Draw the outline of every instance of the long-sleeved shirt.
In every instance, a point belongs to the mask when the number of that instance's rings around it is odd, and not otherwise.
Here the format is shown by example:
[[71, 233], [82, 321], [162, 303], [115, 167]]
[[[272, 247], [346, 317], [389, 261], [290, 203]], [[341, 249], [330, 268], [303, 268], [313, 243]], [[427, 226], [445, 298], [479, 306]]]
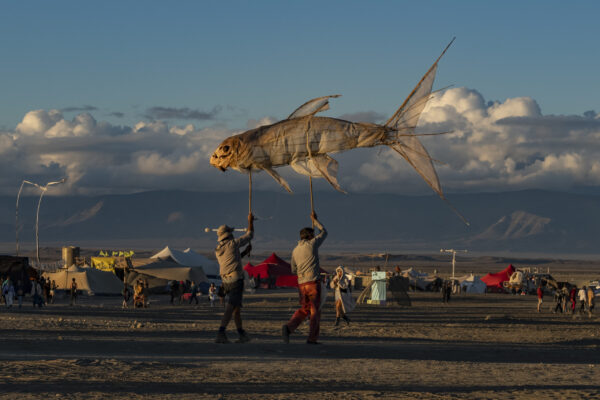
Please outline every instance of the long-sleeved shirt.
[[220, 241], [215, 251], [216, 257], [220, 267], [220, 275], [223, 283], [231, 283], [244, 278], [241, 260], [240, 247], [241, 247], [249, 243], [253, 237], [253, 231], [249, 231], [245, 234], [237, 239], [232, 238]]
[[300, 240], [292, 253], [291, 266], [292, 272], [298, 275], [298, 284], [319, 281], [320, 271], [318, 249], [327, 237], [327, 231], [320, 222], [315, 220], [315, 225], [320, 231], [320, 233], [310, 240]]

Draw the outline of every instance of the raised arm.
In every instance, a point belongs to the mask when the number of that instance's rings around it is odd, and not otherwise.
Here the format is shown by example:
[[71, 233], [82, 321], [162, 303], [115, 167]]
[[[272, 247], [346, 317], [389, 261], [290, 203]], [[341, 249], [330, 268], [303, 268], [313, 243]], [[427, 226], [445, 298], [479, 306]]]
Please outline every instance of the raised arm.
[[316, 227], [320, 230], [319, 234], [315, 236], [315, 242], [318, 248], [323, 242], [327, 236], [327, 231], [323, 225], [318, 221], [316, 213], [313, 211], [311, 215], [311, 218], [314, 225]]

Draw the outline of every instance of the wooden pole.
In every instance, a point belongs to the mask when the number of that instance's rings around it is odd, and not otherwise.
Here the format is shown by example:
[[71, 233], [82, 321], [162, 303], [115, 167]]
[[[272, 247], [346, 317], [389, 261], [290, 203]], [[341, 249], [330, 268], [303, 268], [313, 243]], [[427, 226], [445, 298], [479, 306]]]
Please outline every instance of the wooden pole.
[[252, 171], [250, 168], [249, 173], [249, 213], [252, 213]]
[[[312, 176], [309, 176], [310, 194], [311, 216], [314, 212], [314, 204], [313, 193]], [[314, 223], [311, 217], [312, 226], [314, 230]]]

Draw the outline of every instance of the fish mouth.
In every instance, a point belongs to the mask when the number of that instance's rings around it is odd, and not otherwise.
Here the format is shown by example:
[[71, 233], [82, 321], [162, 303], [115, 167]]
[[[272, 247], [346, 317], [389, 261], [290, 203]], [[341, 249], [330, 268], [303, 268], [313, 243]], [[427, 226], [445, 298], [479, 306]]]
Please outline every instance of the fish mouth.
[[221, 166], [216, 167], [221, 170], [223, 172], [227, 171], [225, 170], [227, 169]]

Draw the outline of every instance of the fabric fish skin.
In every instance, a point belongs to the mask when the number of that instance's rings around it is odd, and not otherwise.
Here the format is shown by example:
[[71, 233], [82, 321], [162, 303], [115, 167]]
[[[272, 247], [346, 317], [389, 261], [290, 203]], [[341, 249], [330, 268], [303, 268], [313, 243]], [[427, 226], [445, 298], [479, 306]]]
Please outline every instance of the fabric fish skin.
[[419, 174], [434, 191], [444, 200], [444, 196], [432, 159], [420, 141], [415, 131], [421, 113], [430, 97], [438, 63], [452, 43], [453, 39], [419, 82], [400, 107], [384, 125], [361, 122], [354, 122], [328, 117], [319, 117], [314, 115], [329, 108], [329, 99], [339, 97], [340, 95], [324, 96], [310, 100], [297, 109], [286, 119], [273, 124], [259, 127], [225, 139], [210, 157], [210, 164], [223, 171], [231, 168], [244, 173], [262, 170], [266, 172], [287, 190], [291, 192], [290, 185], [274, 170], [279, 167], [290, 166], [297, 172], [308, 176], [325, 178], [336, 190], [343, 191], [337, 180], [338, 162], [329, 155], [358, 148], [388, 146], [402, 156]]

